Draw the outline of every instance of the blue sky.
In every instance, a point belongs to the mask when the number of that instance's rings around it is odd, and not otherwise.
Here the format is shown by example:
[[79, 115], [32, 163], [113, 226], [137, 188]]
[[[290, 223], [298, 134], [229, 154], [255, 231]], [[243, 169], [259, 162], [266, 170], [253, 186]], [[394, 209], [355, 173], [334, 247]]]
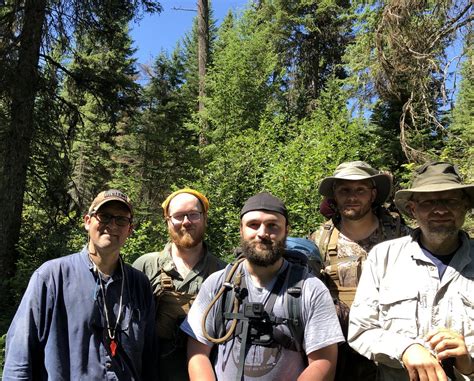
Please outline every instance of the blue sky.
[[[134, 54], [140, 64], [151, 64], [156, 56], [163, 50], [169, 52], [173, 50], [176, 44], [185, 34], [191, 30], [193, 19], [197, 13], [192, 11], [175, 10], [174, 8], [197, 9], [197, 0], [160, 0], [163, 10], [160, 14], [151, 15], [146, 15], [139, 23], [131, 25], [131, 35], [134, 42], [134, 47], [139, 50]], [[229, 10], [240, 12], [246, 7], [248, 0], [213, 0], [212, 6], [218, 26]]]
[[[135, 56], [140, 64], [152, 64], [156, 56], [163, 50], [171, 53], [178, 41], [184, 37], [186, 33], [190, 31], [192, 27], [193, 18], [197, 16], [197, 12], [172, 9], [174, 8], [197, 9], [197, 0], [160, 0], [163, 10], [160, 14], [150, 15], [146, 15], [139, 23], [131, 24], [131, 35], [134, 42], [134, 46], [137, 50]], [[245, 9], [252, 0], [209, 0], [212, 4], [215, 20], [216, 18], [218, 26], [229, 10], [239, 13]], [[452, 48], [448, 49], [449, 60], [460, 53], [461, 48], [459, 40], [456, 40]], [[453, 78], [449, 78], [447, 82], [448, 91], [452, 91], [453, 83]], [[452, 63], [451, 72], [454, 68], [455, 63]], [[459, 82], [460, 77], [456, 78]]]

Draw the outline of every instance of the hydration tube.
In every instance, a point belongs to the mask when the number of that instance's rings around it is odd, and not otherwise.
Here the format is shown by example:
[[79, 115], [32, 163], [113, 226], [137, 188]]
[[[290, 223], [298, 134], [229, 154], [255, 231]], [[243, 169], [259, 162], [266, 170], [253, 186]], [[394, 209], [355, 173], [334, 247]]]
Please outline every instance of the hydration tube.
[[[215, 344], [221, 344], [227, 341], [231, 336], [234, 332], [238, 322], [237, 318], [232, 319], [232, 322], [228, 332], [223, 336], [219, 338], [215, 338], [210, 336], [207, 331], [206, 326], [206, 321], [209, 313], [212, 308], [217, 302], [222, 295], [228, 290], [233, 289], [235, 290], [239, 288], [241, 283], [242, 273], [240, 272], [236, 275], [234, 283], [231, 282], [234, 274], [237, 270], [240, 265], [245, 259], [243, 256], [234, 263], [225, 280], [223, 284], [216, 295], [210, 303], [206, 309], [203, 315], [202, 322], [202, 331], [205, 338], [211, 342]], [[236, 315], [239, 311], [240, 303], [239, 299], [235, 296], [233, 303], [233, 308], [232, 312]], [[224, 325], [225, 327], [225, 320]]]

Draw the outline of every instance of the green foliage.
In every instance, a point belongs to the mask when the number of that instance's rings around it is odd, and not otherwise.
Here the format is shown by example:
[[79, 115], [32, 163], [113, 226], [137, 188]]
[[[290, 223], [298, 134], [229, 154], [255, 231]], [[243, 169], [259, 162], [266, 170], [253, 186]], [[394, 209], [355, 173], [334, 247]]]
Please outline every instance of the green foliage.
[[271, 46], [272, 35], [268, 26], [257, 22], [254, 12], [248, 11], [238, 23], [232, 28], [224, 29], [219, 36], [217, 43], [220, 49], [207, 78], [208, 97], [205, 102], [206, 106], [206, 115], [211, 125], [209, 136], [209, 142], [223, 141], [248, 129], [256, 130], [272, 94], [272, 77], [275, 73], [277, 57]]
[[260, 22], [265, 22], [271, 31], [271, 44], [278, 57], [278, 66], [285, 71], [285, 76], [281, 78], [280, 87], [286, 90], [284, 95], [286, 112], [301, 118], [310, 114], [314, 108], [314, 101], [318, 98], [326, 83], [334, 75], [342, 80], [346, 75], [345, 69], [341, 64], [344, 51], [353, 38], [351, 9], [350, 1], [318, 0], [299, 0], [293, 1], [267, 0], [260, 2], [256, 17]]
[[238, 244], [239, 234], [238, 230], [239, 222], [239, 211], [245, 200], [251, 195], [265, 189], [261, 181], [263, 172], [268, 169], [269, 159], [272, 155], [274, 143], [272, 140], [263, 138], [256, 132], [252, 134], [234, 136], [214, 147], [212, 159], [204, 169], [202, 179], [196, 184], [196, 188], [202, 190], [210, 200], [210, 208], [208, 228], [208, 238], [215, 253], [225, 255], [230, 249]]
[[441, 157], [446, 160], [450, 160], [456, 163], [468, 182], [474, 181], [474, 82], [474, 49], [472, 44], [473, 34], [469, 34], [466, 39], [467, 54], [461, 70], [462, 80], [460, 84], [458, 96], [452, 114], [452, 122], [448, 129], [448, 140]]
[[[369, 141], [363, 141], [363, 127], [358, 120], [351, 120], [348, 111], [344, 111], [347, 98], [345, 94], [341, 89], [338, 81], [333, 78], [329, 81], [326, 89], [322, 94], [317, 108], [309, 117], [299, 122], [296, 126], [292, 128], [293, 134], [278, 150], [279, 155], [273, 155], [271, 167], [265, 173], [264, 183], [277, 194], [284, 199], [290, 211], [292, 234], [299, 236], [305, 236], [314, 231], [322, 220], [319, 210], [321, 198], [317, 190], [320, 181], [334, 171], [335, 167], [340, 163], [344, 161], [361, 159], [366, 160], [364, 147]], [[270, 130], [268, 125], [265, 130]]]
[[460, 0], [452, 1], [426, 2], [409, 1], [401, 2], [379, 1], [361, 1], [353, 2], [358, 16], [356, 26], [357, 33], [354, 45], [350, 47], [346, 53], [345, 60], [351, 69], [351, 77], [348, 82], [361, 102], [361, 108], [365, 108], [368, 102], [373, 103], [375, 96], [378, 101], [372, 120], [377, 129], [376, 134], [395, 142], [394, 137], [400, 134], [400, 148], [393, 159], [395, 168], [403, 164], [401, 150], [407, 161], [422, 162], [438, 157], [445, 142], [446, 119], [441, 106], [444, 97], [443, 88], [445, 79], [451, 70], [447, 57], [453, 52], [453, 41], [456, 37], [457, 32], [469, 24], [469, 1]]
[[161, 251], [168, 239], [166, 224], [162, 223], [158, 224], [152, 221], [141, 221], [128, 239], [121, 251], [121, 255], [126, 262], [131, 264], [140, 256], [146, 253], [154, 251]]
[[340, 162], [348, 160], [365, 159], [368, 152], [363, 149], [363, 128], [358, 121], [352, 121], [347, 111], [341, 112], [345, 107], [346, 96], [339, 86], [337, 80], [332, 79], [328, 84], [328, 88], [322, 95], [321, 104], [310, 117], [292, 125], [278, 119], [262, 121], [258, 129], [250, 134], [243, 134], [232, 137], [219, 144], [209, 148], [213, 158], [204, 169], [202, 179], [197, 185], [209, 198], [211, 202], [208, 237], [214, 250], [227, 258], [231, 253], [230, 249], [239, 243], [239, 211], [247, 198], [260, 191], [269, 191], [284, 200], [290, 212], [291, 234], [305, 236], [317, 228], [322, 218], [319, 214], [320, 197], [317, 191], [319, 181], [333, 171]]

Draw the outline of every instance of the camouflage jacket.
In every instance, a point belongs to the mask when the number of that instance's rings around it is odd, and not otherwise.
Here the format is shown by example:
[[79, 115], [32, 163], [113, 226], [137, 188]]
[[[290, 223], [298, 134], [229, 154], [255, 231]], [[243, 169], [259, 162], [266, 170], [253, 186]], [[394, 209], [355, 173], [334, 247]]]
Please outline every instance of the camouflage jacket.
[[404, 224], [398, 214], [383, 210], [378, 213], [379, 223], [378, 228], [371, 234], [362, 240], [354, 241], [347, 237], [339, 231], [338, 227], [340, 226], [338, 217], [334, 217], [325, 223], [315, 232], [310, 237], [316, 244], [319, 247], [323, 263], [321, 272], [323, 280], [333, 296], [350, 306], [354, 298], [357, 285], [361, 275], [364, 263], [370, 250], [377, 244], [385, 241], [410, 234], [411, 229]]
[[[310, 239], [314, 241], [320, 251], [323, 262], [328, 261], [328, 252], [331, 238], [337, 239], [337, 257], [341, 258], [345, 257], [356, 256], [360, 257], [365, 260], [369, 251], [377, 244], [388, 240], [411, 234], [411, 228], [405, 225], [395, 213], [387, 212], [379, 213], [379, 226], [374, 232], [367, 237], [358, 241], [354, 241], [347, 237], [339, 231], [340, 220], [337, 216], [322, 224], [319, 229], [311, 234]], [[334, 233], [338, 237], [331, 237]]]

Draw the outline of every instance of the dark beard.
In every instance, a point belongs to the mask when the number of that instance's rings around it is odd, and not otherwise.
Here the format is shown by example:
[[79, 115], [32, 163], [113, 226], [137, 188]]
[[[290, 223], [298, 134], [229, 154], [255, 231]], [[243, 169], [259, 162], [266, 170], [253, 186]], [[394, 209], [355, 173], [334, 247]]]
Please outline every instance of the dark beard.
[[[285, 239], [278, 241], [273, 242], [270, 240], [258, 242], [252, 241], [253, 242], [246, 241], [241, 238], [241, 244], [242, 253], [249, 262], [254, 265], [262, 267], [266, 267], [270, 266], [274, 264], [281, 258], [282, 258], [285, 252]], [[264, 244], [265, 248], [263, 249], [257, 249], [257, 245], [263, 246]]]
[[363, 209], [362, 207], [360, 211], [348, 210], [349, 211], [344, 210], [340, 211], [340, 215], [348, 220], [357, 221], [361, 219], [367, 215], [367, 214], [372, 212], [372, 208], [370, 207], [368, 208]]

